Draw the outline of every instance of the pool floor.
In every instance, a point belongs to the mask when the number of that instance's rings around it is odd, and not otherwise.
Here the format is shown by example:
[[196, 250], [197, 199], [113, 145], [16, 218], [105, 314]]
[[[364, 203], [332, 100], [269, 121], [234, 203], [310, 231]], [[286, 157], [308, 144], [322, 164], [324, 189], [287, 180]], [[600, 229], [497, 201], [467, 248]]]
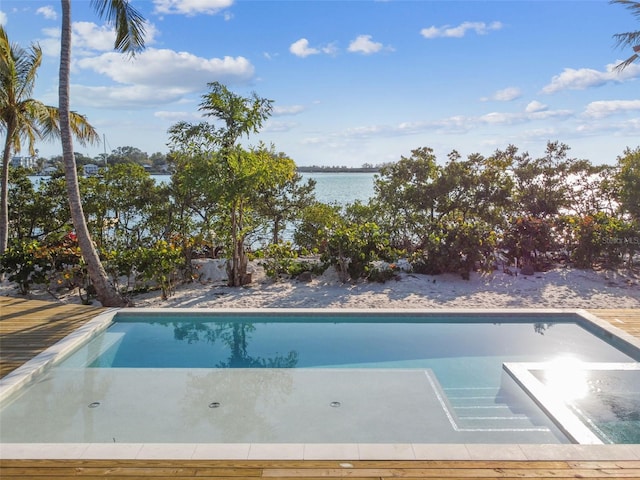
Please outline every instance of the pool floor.
[[[506, 392], [479, 390], [444, 392], [431, 370], [317, 369], [313, 370], [277, 369], [85, 369], [80, 373], [74, 369], [58, 369], [34, 385], [32, 394], [11, 404], [2, 427], [1, 440], [12, 443], [29, 442], [37, 430], [40, 442], [50, 443], [81, 442], [102, 443], [189, 442], [204, 443], [478, 443], [561, 443], [563, 437], [544, 416], [534, 421], [503, 398]], [[61, 413], [51, 416], [51, 410]]]

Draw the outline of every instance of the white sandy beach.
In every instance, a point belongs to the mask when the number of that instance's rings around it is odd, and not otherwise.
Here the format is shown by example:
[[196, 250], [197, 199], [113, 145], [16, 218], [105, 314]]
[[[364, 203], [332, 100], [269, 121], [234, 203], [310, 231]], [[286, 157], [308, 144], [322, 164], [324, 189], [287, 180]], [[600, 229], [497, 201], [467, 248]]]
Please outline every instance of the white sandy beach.
[[[201, 280], [178, 286], [174, 295], [165, 301], [161, 299], [159, 291], [138, 295], [133, 298], [136, 307], [219, 308], [401, 308], [409, 309], [430, 308], [583, 308], [587, 309], [612, 308], [640, 308], [640, 277], [627, 273], [559, 268], [529, 276], [511, 275], [497, 271], [490, 274], [473, 273], [468, 281], [461, 279], [459, 275], [450, 274], [433, 276], [402, 272], [397, 278], [385, 283], [360, 282], [353, 284], [341, 283], [332, 269], [306, 283], [295, 280], [274, 281], [264, 276], [261, 267], [252, 264], [254, 282], [248, 286], [235, 288], [227, 287], [220, 269], [211, 264], [202, 268]], [[0, 286], [0, 295], [18, 296], [15, 288], [6, 281]], [[56, 300], [49, 293], [36, 289], [28, 296], [33, 299]], [[60, 301], [79, 304], [78, 294], [59, 295]]]

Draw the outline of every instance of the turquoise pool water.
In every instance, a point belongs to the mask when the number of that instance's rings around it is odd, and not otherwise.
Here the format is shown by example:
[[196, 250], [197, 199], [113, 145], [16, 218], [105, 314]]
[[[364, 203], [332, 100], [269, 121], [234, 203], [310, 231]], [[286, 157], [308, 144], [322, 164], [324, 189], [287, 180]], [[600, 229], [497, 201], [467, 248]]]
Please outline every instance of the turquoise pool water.
[[[0, 411], [0, 441], [30, 442], [36, 429], [39, 441], [66, 442], [307, 442], [332, 443], [350, 442], [493, 443], [565, 443], [571, 440], [501, 368], [504, 362], [548, 362], [568, 358], [575, 362], [638, 362], [638, 352], [613, 338], [606, 338], [576, 316], [506, 315], [491, 316], [402, 314], [295, 314], [275, 316], [270, 314], [136, 313], [116, 314], [113, 325], [61, 362]], [[602, 424], [606, 442], [623, 443], [638, 440], [631, 434], [637, 425], [636, 411], [617, 418], [592, 406], [587, 417]], [[639, 389], [636, 376], [625, 375], [624, 394], [631, 397]]]

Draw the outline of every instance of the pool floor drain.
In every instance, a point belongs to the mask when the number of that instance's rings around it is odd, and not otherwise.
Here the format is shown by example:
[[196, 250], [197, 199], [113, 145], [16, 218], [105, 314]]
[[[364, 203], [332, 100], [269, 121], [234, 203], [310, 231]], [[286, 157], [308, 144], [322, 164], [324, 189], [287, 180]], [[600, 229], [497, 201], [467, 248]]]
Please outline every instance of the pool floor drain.
[[208, 407], [213, 409], [214, 408], [218, 408], [222, 405], [218, 402], [213, 402], [209, 404]]
[[93, 402], [88, 405], [88, 408], [96, 408], [100, 406], [100, 402]]
[[334, 401], [329, 404], [332, 407], [336, 408], [341, 406], [341, 403], [338, 401]]

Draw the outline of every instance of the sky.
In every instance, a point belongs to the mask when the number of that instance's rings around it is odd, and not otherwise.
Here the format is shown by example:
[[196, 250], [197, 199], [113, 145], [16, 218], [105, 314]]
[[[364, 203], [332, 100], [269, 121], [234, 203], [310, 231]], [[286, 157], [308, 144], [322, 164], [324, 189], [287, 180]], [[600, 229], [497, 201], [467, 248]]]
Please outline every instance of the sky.
[[[548, 140], [568, 144], [570, 157], [589, 160], [594, 164], [613, 164], [626, 148], [640, 147], [640, 61], [619, 72], [613, 67], [633, 52], [616, 47], [613, 34], [639, 30], [639, 21], [624, 6], [601, 0], [550, 1], [292, 0], [136, 0], [131, 2], [146, 19], [146, 50], [132, 58], [113, 51], [114, 29], [100, 19], [88, 0], [73, 0], [72, 4], [73, 38], [71, 86], [71, 108], [87, 117], [104, 142], [92, 147], [75, 146], [76, 151], [92, 157], [128, 145], [149, 153], [168, 152], [168, 129], [178, 121], [200, 122], [199, 105], [209, 82], [221, 82], [234, 93], [247, 97], [253, 93], [273, 101], [273, 113], [260, 132], [242, 140], [247, 146], [265, 142], [294, 160], [298, 165], [357, 166], [397, 161], [419, 147], [431, 147], [442, 164], [453, 149], [465, 156], [476, 153], [487, 156], [512, 144], [536, 158], [543, 155]], [[61, 7], [57, 0], [1, 0], [0, 19], [11, 41], [25, 48], [37, 41], [44, 55], [33, 97], [50, 105], [57, 105]], [[42, 142], [37, 145], [41, 157], [60, 155], [60, 142]]]

